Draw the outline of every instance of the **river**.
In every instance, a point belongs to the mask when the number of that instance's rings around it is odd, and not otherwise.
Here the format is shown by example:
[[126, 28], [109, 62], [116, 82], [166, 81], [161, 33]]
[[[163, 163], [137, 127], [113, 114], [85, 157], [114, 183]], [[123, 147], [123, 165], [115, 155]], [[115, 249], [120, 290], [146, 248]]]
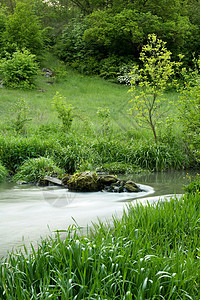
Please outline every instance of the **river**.
[[[27, 244], [38, 241], [42, 235], [42, 237], [50, 235], [57, 230], [63, 230], [67, 229], [69, 225], [76, 223], [85, 229], [99, 219], [104, 222], [112, 219], [112, 215], [116, 215], [120, 217], [128, 201], [136, 204], [136, 199], [145, 205], [148, 202], [153, 203], [163, 196], [174, 194], [183, 194], [183, 186], [186, 182], [186, 171], [176, 172], [159, 173], [128, 176], [131, 179], [140, 184], [141, 188], [146, 191], [138, 193], [109, 193], [105, 192], [85, 193], [74, 193], [70, 192], [66, 189], [58, 187], [39, 187], [28, 185], [4, 184], [0, 184], [0, 257], [4, 256], [12, 249], [18, 249], [23, 243]], [[125, 176], [120, 177], [125, 178]]]

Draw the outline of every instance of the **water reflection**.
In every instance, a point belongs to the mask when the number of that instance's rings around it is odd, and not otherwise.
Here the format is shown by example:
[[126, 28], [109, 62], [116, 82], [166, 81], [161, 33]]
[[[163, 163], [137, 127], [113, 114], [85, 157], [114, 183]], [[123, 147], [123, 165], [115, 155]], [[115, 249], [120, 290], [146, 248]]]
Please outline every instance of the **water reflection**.
[[183, 170], [179, 170], [181, 171], [173, 171], [163, 172], [149, 173], [133, 175], [131, 179], [136, 181], [134, 182], [138, 182], [145, 185], [149, 185], [153, 187], [155, 191], [155, 196], [170, 194], [179, 194], [184, 193], [184, 186], [188, 184], [189, 182], [187, 175], [188, 174], [192, 177], [193, 177], [199, 172], [191, 170], [189, 171]]

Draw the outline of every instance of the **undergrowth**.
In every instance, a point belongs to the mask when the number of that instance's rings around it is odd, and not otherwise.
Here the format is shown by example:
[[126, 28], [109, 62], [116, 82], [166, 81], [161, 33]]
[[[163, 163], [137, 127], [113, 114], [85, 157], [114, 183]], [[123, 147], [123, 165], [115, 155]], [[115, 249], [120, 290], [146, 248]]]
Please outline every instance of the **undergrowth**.
[[6, 169], [2, 164], [0, 161], [0, 182], [2, 182], [6, 180], [8, 173]]
[[187, 168], [190, 163], [189, 159], [183, 148], [178, 144], [172, 146], [164, 143], [154, 144], [151, 140], [147, 141], [121, 140], [117, 138], [110, 140], [105, 137], [92, 138], [86, 135], [76, 136], [74, 132], [67, 133], [59, 132], [52, 133], [44, 138], [42, 134], [34, 135], [28, 137], [20, 135], [16, 135], [0, 136], [0, 159], [4, 165], [9, 171], [11, 175], [15, 174], [23, 163], [29, 158], [48, 157], [52, 159], [57, 166], [65, 170], [66, 173], [73, 173], [79, 169], [84, 171], [89, 169], [93, 170], [97, 169], [107, 171], [114, 171], [120, 173], [128, 173], [138, 171], [144, 169], [152, 171], [156, 171]]

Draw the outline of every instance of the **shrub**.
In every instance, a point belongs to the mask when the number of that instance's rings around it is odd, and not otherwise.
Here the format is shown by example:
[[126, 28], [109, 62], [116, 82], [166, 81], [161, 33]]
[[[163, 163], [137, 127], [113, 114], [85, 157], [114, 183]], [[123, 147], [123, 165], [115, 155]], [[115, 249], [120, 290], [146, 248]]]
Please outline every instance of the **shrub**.
[[14, 116], [12, 120], [12, 126], [17, 133], [25, 133], [26, 129], [26, 123], [30, 121], [31, 119], [28, 118], [29, 113], [30, 109], [29, 107], [24, 99], [20, 99], [13, 105], [12, 110], [13, 116]]
[[53, 99], [53, 105], [55, 108], [58, 115], [58, 118], [62, 121], [63, 129], [67, 132], [69, 132], [71, 128], [73, 119], [73, 108], [71, 104], [67, 104], [64, 98], [64, 97], [57, 92]]
[[66, 61], [70, 64], [72, 63], [74, 59], [80, 58], [82, 59], [84, 58], [87, 51], [86, 48], [85, 43], [83, 40], [83, 36], [86, 25], [84, 21], [80, 23], [80, 20], [73, 19], [73, 20], [69, 22], [67, 26], [63, 29], [62, 34], [59, 41], [58, 42], [55, 50], [57, 55], [62, 59]]
[[110, 133], [111, 128], [110, 127], [110, 122], [111, 120], [110, 115], [110, 111], [108, 107], [102, 108], [103, 107], [99, 107], [97, 111], [97, 114], [101, 124], [101, 132], [103, 136], [105, 136]]
[[195, 67], [194, 71], [187, 72], [186, 69], [182, 69], [182, 73], [184, 81], [184, 85], [180, 89], [179, 100], [177, 106], [179, 113], [179, 118], [182, 124], [184, 133], [184, 139], [189, 146], [190, 150], [196, 158], [197, 161], [200, 162], [200, 155], [199, 151], [200, 141], [200, 83], [200, 57], [198, 61], [194, 61]]
[[3, 36], [5, 47], [8, 51], [11, 50], [10, 53], [12, 53], [13, 46], [10, 45], [15, 45], [15, 50], [17, 46], [17, 48], [21, 50], [24, 48], [28, 49], [31, 53], [37, 55], [37, 56], [41, 54], [44, 46], [44, 41], [45, 31], [41, 29], [41, 25], [37, 16], [35, 15], [33, 7], [29, 1], [26, 2], [18, 1], [16, 3], [16, 8], [14, 9], [14, 13], [10, 14], [7, 18], [6, 27]]
[[0, 182], [6, 181], [5, 180], [8, 173], [6, 169], [1, 163], [0, 161]]
[[38, 63], [34, 60], [36, 59], [35, 55], [31, 54], [28, 50], [25, 49], [21, 51], [18, 50], [14, 52], [12, 56], [8, 55], [7, 58], [3, 58], [0, 62], [0, 73], [2, 74], [3, 80], [3, 84], [8, 87], [17, 88], [24, 88], [22, 89], [32, 88], [34, 85], [34, 78], [39, 72]]
[[24, 180], [28, 182], [33, 182], [35, 183], [42, 179], [47, 175], [51, 176], [57, 174], [55, 175], [60, 175], [65, 172], [64, 171], [55, 165], [53, 159], [45, 157], [40, 157], [36, 158], [33, 158], [29, 159], [23, 163], [20, 169], [14, 177], [14, 180]]

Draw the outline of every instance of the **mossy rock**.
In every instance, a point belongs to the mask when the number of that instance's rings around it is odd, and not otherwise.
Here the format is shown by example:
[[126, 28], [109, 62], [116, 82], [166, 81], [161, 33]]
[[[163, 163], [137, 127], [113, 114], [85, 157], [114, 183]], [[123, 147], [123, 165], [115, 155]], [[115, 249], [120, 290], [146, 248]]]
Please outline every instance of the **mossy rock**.
[[99, 179], [98, 179], [101, 184], [104, 185], [110, 185], [115, 183], [119, 180], [118, 179], [116, 176], [112, 175], [99, 175]]
[[141, 191], [139, 187], [132, 181], [128, 180], [121, 180], [116, 177], [117, 176], [111, 175], [99, 175], [95, 172], [92, 172], [89, 171], [85, 172], [80, 172], [76, 173], [73, 175], [66, 175], [62, 180], [62, 184], [64, 184], [70, 191], [87, 192], [105, 191], [110, 192], [137, 192]]
[[140, 192], [141, 190], [133, 181], [129, 180], [125, 183], [124, 188], [127, 192]]
[[98, 180], [98, 174], [97, 176], [96, 172], [89, 172], [90, 171], [86, 172], [76, 173], [75, 174], [71, 176], [67, 182], [67, 186], [69, 190], [74, 191], [86, 192], [90, 192], [99, 191], [100, 189], [100, 184]]

